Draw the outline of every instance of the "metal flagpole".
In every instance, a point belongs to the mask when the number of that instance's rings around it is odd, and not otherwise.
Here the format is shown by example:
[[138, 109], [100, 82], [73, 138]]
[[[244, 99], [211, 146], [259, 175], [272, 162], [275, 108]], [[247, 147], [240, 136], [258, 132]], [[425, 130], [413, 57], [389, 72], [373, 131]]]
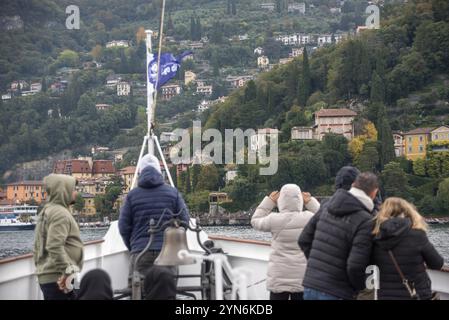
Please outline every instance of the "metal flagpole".
[[[153, 32], [150, 30], [146, 30], [146, 67], [147, 89], [147, 124], [148, 146], [148, 153], [154, 155], [154, 148], [152, 136], [153, 134], [152, 129], [153, 113], [152, 108], [153, 110], [153, 96], [155, 89], [153, 85], [150, 81], [148, 68], [149, 64], [153, 59], [154, 56], [152, 52], [152, 36]], [[157, 67], [159, 68], [159, 62]], [[158, 73], [159, 75], [159, 69]]]
[[153, 122], [155, 118], [155, 111], [157, 99], [157, 90], [159, 79], [159, 74], [163, 32], [165, 7], [165, 0], [163, 0], [162, 3], [161, 20], [159, 38], [158, 58], [157, 63], [156, 83], [155, 87], [150, 81], [149, 63], [154, 60], [154, 55], [152, 52], [152, 38], [153, 30], [145, 30], [146, 36], [146, 63], [147, 97], [147, 134], [144, 139], [139, 156], [131, 188], [134, 188], [136, 183], [139, 164], [143, 156], [146, 143], [148, 143], [148, 153], [154, 155], [154, 144], [156, 144], [158, 151], [163, 163], [170, 184], [174, 187], [174, 184], [168, 167], [158, 140], [153, 131]]

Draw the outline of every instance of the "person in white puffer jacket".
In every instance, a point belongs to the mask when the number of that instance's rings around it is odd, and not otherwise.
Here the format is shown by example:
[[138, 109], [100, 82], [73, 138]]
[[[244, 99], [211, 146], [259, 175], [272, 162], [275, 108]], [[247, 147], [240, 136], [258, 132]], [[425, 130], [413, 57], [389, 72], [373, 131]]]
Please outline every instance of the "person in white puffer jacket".
[[[272, 250], [270, 254], [267, 275], [267, 288], [270, 292], [270, 300], [301, 300], [303, 292], [302, 282], [306, 268], [307, 260], [302, 251], [298, 245], [297, 240], [303, 229], [314, 214], [319, 210], [320, 206], [319, 202], [308, 193], [302, 193], [300, 187], [294, 184], [286, 184], [281, 188], [280, 192], [275, 191], [270, 194], [270, 196], [266, 196], [257, 208], [251, 220], [253, 228], [260, 231], [271, 232], [272, 236], [271, 246]], [[277, 205], [279, 212], [271, 212]], [[304, 204], [307, 210], [303, 211]]]

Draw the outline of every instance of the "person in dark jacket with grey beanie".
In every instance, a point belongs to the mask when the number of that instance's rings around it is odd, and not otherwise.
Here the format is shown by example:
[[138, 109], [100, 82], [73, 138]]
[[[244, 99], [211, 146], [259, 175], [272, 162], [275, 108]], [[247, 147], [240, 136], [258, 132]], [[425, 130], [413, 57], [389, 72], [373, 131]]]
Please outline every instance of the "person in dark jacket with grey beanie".
[[[149, 225], [151, 218], [157, 223], [162, 216], [161, 224], [173, 218], [170, 213], [179, 214], [179, 218], [188, 224], [189, 220], [189, 213], [184, 201], [177, 189], [165, 183], [161, 171], [159, 160], [151, 154], [147, 154], [140, 161], [138, 165], [138, 187], [129, 192], [121, 209], [119, 220], [119, 230], [125, 245], [131, 253], [130, 260], [129, 276], [131, 280], [134, 269], [135, 260], [140, 252], [145, 248], [149, 241], [150, 236], [149, 232]], [[163, 243], [163, 231], [155, 234], [153, 241], [148, 251], [145, 252], [140, 259], [137, 269], [140, 273], [145, 274], [159, 254]]]
[[355, 299], [359, 291], [365, 288], [365, 270], [369, 264], [372, 245], [373, 218], [371, 214], [374, 208], [374, 200], [378, 191], [378, 179], [373, 173], [362, 173], [357, 176], [350, 189], [340, 188], [320, 210], [318, 217], [311, 220], [302, 233], [298, 241], [299, 245], [308, 259], [307, 266], [303, 282], [305, 300], [322, 300]]

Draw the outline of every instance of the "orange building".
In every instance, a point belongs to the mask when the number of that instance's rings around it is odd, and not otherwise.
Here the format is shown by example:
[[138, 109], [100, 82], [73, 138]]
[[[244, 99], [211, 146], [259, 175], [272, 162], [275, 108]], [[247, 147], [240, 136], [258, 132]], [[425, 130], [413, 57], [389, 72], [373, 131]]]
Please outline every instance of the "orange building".
[[128, 193], [130, 191], [136, 168], [135, 166], [130, 166], [122, 168], [118, 172], [121, 177], [122, 177], [124, 184], [124, 193]]
[[47, 194], [44, 185], [42, 181], [23, 181], [19, 182], [13, 183], [7, 185], [7, 189], [6, 194], [7, 200], [21, 203], [26, 202], [33, 200], [40, 203], [46, 199]]

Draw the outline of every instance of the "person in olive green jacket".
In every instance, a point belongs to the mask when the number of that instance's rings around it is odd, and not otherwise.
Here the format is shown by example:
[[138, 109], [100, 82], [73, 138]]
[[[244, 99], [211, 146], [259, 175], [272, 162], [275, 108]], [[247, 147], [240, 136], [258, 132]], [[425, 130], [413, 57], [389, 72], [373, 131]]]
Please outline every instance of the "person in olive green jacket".
[[38, 280], [45, 300], [61, 300], [71, 298], [71, 293], [69, 294], [65, 283], [68, 276], [81, 270], [83, 262], [83, 244], [80, 238], [80, 231], [78, 225], [72, 215], [69, 206], [74, 203], [76, 196], [75, 188], [76, 182], [75, 178], [67, 175], [55, 174], [51, 174], [43, 179], [48, 195], [48, 200], [39, 214], [35, 231], [34, 258]]

